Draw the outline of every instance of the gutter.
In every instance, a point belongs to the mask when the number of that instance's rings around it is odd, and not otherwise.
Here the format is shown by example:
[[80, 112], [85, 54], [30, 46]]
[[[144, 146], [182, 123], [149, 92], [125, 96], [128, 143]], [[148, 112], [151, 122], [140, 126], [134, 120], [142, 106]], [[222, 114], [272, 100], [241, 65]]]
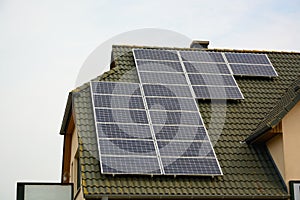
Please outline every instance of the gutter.
[[262, 200], [267, 199], [271, 199], [276, 200], [274, 199], [282, 200], [286, 200], [290, 198], [290, 195], [274, 196], [268, 196], [254, 195], [234, 196], [214, 195], [206, 195], [200, 196], [196, 195], [178, 196], [155, 195], [137, 195], [133, 196], [129, 195], [84, 195], [85, 199], [89, 200], [102, 199], [155, 199], [182, 199], [231, 199], [246, 199], [244, 200], [257, 199]]
[[253, 132], [255, 133], [251, 135], [245, 140], [247, 144], [251, 144], [253, 142], [262, 135], [266, 132], [272, 129], [272, 127], [268, 126], [267, 126], [263, 127], [264, 128], [257, 130], [259, 131]]

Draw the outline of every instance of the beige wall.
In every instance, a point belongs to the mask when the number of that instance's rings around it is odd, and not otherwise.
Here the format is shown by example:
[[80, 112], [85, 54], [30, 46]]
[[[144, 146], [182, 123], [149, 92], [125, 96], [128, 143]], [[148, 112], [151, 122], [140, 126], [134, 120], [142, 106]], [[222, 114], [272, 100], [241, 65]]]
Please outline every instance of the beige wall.
[[282, 119], [283, 137], [284, 155], [285, 161], [285, 179], [286, 183], [291, 180], [300, 180], [300, 102], [298, 102], [298, 104]]
[[300, 180], [300, 101], [282, 120], [282, 133], [274, 137], [267, 142], [267, 146], [285, 182], [288, 187], [289, 180]]
[[279, 134], [277, 135], [267, 142], [267, 146], [274, 161], [280, 172], [282, 177], [284, 178], [285, 176], [285, 167], [284, 154], [283, 139], [283, 135], [281, 134]]

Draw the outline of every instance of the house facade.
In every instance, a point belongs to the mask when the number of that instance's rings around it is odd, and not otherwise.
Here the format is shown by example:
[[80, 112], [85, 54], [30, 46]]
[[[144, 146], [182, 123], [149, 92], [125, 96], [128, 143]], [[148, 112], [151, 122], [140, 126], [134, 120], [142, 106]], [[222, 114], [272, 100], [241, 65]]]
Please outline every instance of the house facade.
[[213, 101], [201, 100], [196, 101], [204, 123], [206, 127], [223, 175], [213, 176], [206, 176], [180, 175], [176, 176], [131, 174], [113, 174], [102, 173], [101, 168], [98, 139], [90, 83], [86, 83], [70, 92], [68, 98], [60, 133], [64, 138], [61, 183], [74, 183], [74, 199], [191, 199], [290, 199], [290, 181], [300, 181], [300, 161], [299, 156], [300, 136], [300, 75], [300, 53], [290, 52], [259, 51], [249, 50], [209, 49], [201, 45], [195, 46], [200, 48], [173, 48], [115, 45], [112, 49], [112, 60], [111, 69], [93, 80], [107, 82], [140, 83], [132, 50], [137, 49], [165, 50], [187, 52], [211, 52], [237, 54], [245, 54], [266, 55], [279, 75], [275, 77], [235, 76], [235, 80], [244, 98], [240, 100]]

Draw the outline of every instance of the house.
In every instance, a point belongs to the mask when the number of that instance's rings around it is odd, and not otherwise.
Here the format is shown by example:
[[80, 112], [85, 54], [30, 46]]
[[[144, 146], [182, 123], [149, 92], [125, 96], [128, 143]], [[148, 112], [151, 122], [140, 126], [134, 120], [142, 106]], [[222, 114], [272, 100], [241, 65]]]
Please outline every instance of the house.
[[110, 70], [97, 77], [92, 81], [101, 81], [139, 83], [139, 79], [132, 49], [141, 49], [164, 50], [228, 53], [233, 54], [244, 54], [267, 55], [278, 75], [277, 77], [233, 76], [243, 95], [243, 99], [223, 102], [202, 100], [197, 101], [202, 118], [206, 127], [222, 172], [222, 174], [214, 176], [180, 175], [169, 176], [165, 175], [119, 174], [102, 173], [99, 155], [90, 83], [85, 84], [73, 90], [69, 94], [61, 129], [60, 134], [64, 136], [64, 142], [61, 183], [74, 183], [74, 199], [191, 199], [290, 199], [290, 182], [300, 180], [300, 161], [299, 156], [300, 136], [300, 125], [299, 121], [300, 113], [300, 53], [292, 52], [217, 49], [207, 49], [207, 43], [199, 42], [194, 42], [192, 48], [172, 48], [116, 45], [112, 47], [112, 60]]

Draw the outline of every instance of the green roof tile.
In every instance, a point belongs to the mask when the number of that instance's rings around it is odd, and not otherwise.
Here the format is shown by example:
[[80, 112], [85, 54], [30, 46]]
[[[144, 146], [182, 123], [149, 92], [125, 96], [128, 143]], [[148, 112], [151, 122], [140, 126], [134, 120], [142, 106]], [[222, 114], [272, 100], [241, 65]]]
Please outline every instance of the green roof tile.
[[[246, 99], [236, 102], [228, 102], [224, 104], [203, 102], [199, 101], [199, 108], [210, 135], [212, 141], [217, 141], [214, 147], [224, 175], [220, 177], [182, 176], [166, 176], [118, 175], [114, 176], [100, 174], [100, 168], [96, 137], [90, 93], [89, 84], [84, 85], [74, 90], [73, 103], [76, 125], [78, 132], [82, 170], [82, 185], [85, 198], [94, 198], [103, 196], [114, 197], [125, 195], [142, 198], [147, 196], [174, 197], [182, 197], [207, 198], [208, 196], [233, 198], [233, 196], [243, 198], [287, 198], [287, 194], [267, 152], [265, 146], [259, 145], [249, 145], [243, 142], [248, 137], [256, 130], [259, 125], [268, 115], [281, 99], [300, 73], [300, 54], [280, 52], [254, 52], [257, 53], [266, 53], [280, 76], [273, 78], [259, 78], [237, 77], [237, 82]], [[134, 61], [130, 46], [113, 46], [112, 55], [114, 62], [111, 70], [93, 80], [131, 82], [138, 82]], [[210, 51], [252, 52], [250, 51], [224, 50], [215, 49]], [[224, 125], [222, 119], [226, 113], [226, 119]], [[214, 115], [212, 120], [212, 109]], [[217, 140], [219, 133], [221, 137]]]

